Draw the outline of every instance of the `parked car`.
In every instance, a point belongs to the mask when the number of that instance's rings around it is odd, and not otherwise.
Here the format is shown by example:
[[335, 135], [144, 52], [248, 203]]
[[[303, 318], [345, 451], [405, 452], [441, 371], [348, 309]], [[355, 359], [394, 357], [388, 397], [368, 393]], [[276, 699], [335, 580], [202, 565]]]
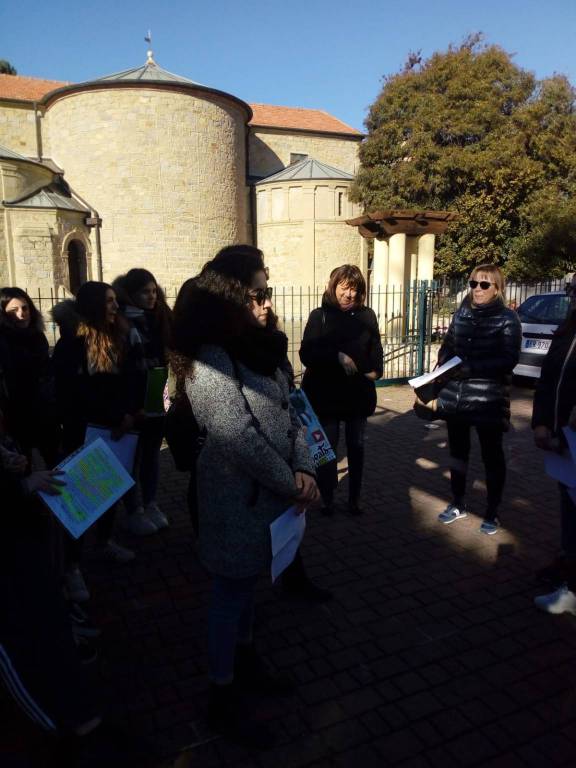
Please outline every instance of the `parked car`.
[[544, 357], [550, 346], [553, 334], [556, 329], [565, 319], [569, 311], [570, 301], [565, 292], [553, 292], [544, 294], [529, 296], [518, 308], [518, 313], [522, 326], [522, 341], [519, 362], [514, 371], [514, 375], [539, 379]]

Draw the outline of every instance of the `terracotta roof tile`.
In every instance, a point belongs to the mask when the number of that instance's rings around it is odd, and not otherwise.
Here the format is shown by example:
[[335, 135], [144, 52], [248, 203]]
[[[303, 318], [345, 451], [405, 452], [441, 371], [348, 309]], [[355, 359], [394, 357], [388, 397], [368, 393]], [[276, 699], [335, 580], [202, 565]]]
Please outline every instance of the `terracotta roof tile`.
[[27, 100], [32, 101], [40, 99], [47, 93], [68, 84], [67, 82], [55, 81], [29, 77], [0, 74], [0, 99], [8, 99]]
[[361, 133], [328, 113], [321, 110], [293, 107], [288, 107], [257, 104], [250, 104], [254, 114], [250, 125], [257, 126], [336, 133], [352, 135], [360, 137]]
[[[333, 133], [361, 137], [361, 133], [325, 111], [313, 109], [256, 104], [250, 104], [254, 114], [250, 124], [256, 126]], [[0, 74], [0, 99], [13, 99], [29, 101], [38, 100], [51, 91], [69, 84], [69, 82], [55, 81], [16, 75], [8, 75]]]

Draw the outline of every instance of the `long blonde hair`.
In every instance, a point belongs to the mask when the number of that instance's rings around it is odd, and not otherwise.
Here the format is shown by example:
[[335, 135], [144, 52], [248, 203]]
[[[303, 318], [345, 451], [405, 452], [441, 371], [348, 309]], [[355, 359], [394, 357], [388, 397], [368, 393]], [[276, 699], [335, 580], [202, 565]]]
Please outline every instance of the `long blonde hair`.
[[106, 295], [108, 290], [113, 290], [111, 286], [103, 282], [89, 281], [80, 286], [76, 299], [77, 309], [81, 319], [77, 331], [77, 336], [84, 339], [88, 365], [89, 369], [93, 372], [115, 372], [121, 363], [126, 348], [128, 327], [126, 322], [119, 313], [112, 324], [106, 321]]

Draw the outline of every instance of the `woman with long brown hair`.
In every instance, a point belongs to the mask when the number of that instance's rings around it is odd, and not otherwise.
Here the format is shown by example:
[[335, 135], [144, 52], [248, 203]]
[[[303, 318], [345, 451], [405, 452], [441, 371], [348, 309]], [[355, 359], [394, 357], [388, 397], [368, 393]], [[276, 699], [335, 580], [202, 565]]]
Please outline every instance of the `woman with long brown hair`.
[[[63, 430], [64, 451], [66, 455], [80, 447], [84, 442], [87, 424], [93, 424], [111, 429], [113, 437], [118, 438], [133, 429], [142, 408], [144, 390], [142, 364], [138, 358], [140, 351], [129, 343], [127, 322], [119, 314], [115, 291], [111, 286], [102, 282], [89, 281], [80, 287], [74, 304], [65, 307], [75, 313], [76, 332], [62, 336], [55, 347], [53, 359], [56, 381], [56, 393]], [[97, 522], [96, 531], [102, 555], [116, 562], [126, 562], [133, 559], [134, 553], [122, 547], [112, 539], [115, 511], [114, 506]], [[79, 569], [81, 547], [79, 542], [71, 542], [66, 583], [70, 598], [78, 602], [89, 599], [89, 594]]]

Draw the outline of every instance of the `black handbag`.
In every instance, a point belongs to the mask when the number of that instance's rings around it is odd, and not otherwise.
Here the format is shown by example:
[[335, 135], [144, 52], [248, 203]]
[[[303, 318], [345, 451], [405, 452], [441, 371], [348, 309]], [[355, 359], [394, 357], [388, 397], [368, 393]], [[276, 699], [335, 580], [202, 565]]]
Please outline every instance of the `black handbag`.
[[193, 469], [206, 438], [206, 430], [199, 427], [187, 396], [184, 392], [172, 402], [165, 416], [165, 438], [177, 469], [183, 472], [189, 471]]

